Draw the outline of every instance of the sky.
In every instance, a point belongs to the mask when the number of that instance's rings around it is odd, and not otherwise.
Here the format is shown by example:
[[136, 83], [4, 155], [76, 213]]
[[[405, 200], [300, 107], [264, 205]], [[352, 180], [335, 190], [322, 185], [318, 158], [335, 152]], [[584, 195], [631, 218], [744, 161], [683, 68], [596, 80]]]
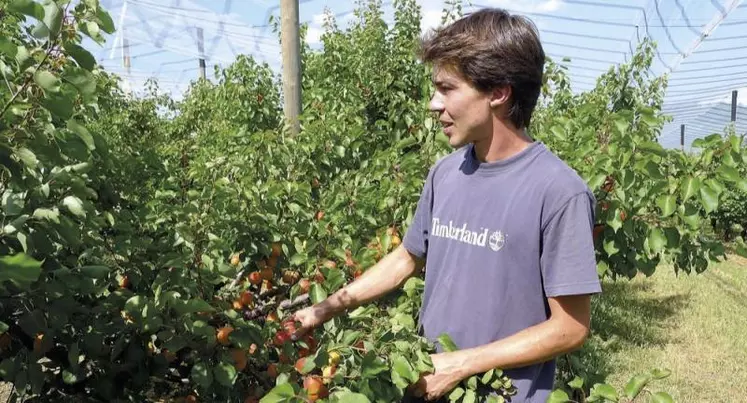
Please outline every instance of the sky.
[[[574, 90], [583, 91], [592, 88], [597, 77], [611, 66], [628, 60], [638, 40], [646, 36], [656, 40], [658, 47], [650, 73], [657, 75], [669, 74], [669, 84], [663, 111], [676, 117], [663, 129], [660, 141], [666, 147], [680, 147], [680, 125], [685, 123], [685, 148], [696, 138], [721, 130], [730, 119], [732, 90], [738, 90], [737, 131], [747, 133], [747, 5], [741, 0], [473, 0], [463, 2], [465, 13], [484, 7], [500, 7], [528, 16], [538, 27], [545, 52], [557, 61], [565, 57], [572, 58], [567, 63]], [[109, 11], [119, 31], [102, 46], [86, 40], [85, 45], [105, 68], [126, 78], [130, 89], [138, 93], [148, 78], [157, 77], [160, 87], [178, 99], [192, 80], [199, 76], [198, 29], [202, 29], [208, 79], [214, 65], [226, 66], [240, 54], [247, 54], [267, 63], [277, 72], [281, 72], [281, 54], [277, 36], [268, 24], [270, 16], [279, 16], [279, 0], [101, 0], [101, 5]], [[325, 9], [334, 14], [339, 26], [344, 28], [353, 18], [354, 2], [337, 0], [299, 0], [300, 21], [309, 24], [306, 40], [312, 48], [319, 48]], [[423, 15], [421, 26], [423, 31], [439, 25], [444, 4], [444, 0], [417, 0]], [[123, 36], [129, 45], [131, 67], [129, 75], [123, 66]], [[391, 2], [382, 0], [385, 20], [393, 21]]]

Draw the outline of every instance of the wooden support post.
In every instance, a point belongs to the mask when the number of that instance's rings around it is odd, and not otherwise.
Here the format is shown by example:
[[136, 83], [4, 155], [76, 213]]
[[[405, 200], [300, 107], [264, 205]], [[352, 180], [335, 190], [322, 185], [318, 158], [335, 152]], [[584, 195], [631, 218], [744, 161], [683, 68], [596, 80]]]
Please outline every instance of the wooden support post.
[[291, 136], [297, 134], [300, 130], [299, 116], [302, 112], [301, 99], [301, 77], [300, 54], [299, 11], [298, 0], [280, 0], [281, 25], [282, 71], [284, 106], [284, 112], [286, 120], [290, 127]]
[[684, 147], [685, 131], [685, 125], [681, 123], [680, 143], [681, 149], [682, 150], [684, 151]]
[[201, 78], [204, 79], [206, 78], [206, 67], [204, 55], [204, 41], [203, 30], [201, 27], [197, 27], [197, 33], [199, 61], [200, 75]]
[[732, 93], [731, 115], [731, 121], [734, 122], [736, 121], [737, 104], [738, 92], [737, 90], [733, 90]]

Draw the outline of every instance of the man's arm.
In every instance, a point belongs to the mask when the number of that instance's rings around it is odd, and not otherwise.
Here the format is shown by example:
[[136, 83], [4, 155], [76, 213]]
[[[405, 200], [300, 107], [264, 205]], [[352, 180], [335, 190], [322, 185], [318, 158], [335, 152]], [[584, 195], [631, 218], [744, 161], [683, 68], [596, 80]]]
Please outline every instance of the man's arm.
[[299, 311], [294, 314], [294, 319], [302, 324], [296, 335], [304, 333], [305, 332], [331, 319], [347, 309], [352, 309], [376, 299], [403, 285], [407, 279], [422, 270], [425, 261], [414, 256], [400, 245], [368, 270], [360, 277], [324, 300], [308, 308]]
[[454, 388], [458, 382], [468, 377], [488, 371], [495, 368], [508, 369], [526, 366], [547, 361], [562, 354], [578, 349], [583, 345], [589, 333], [590, 319], [590, 294], [548, 298], [551, 314], [549, 319], [510, 336], [485, 345], [449, 353], [434, 354], [432, 358], [435, 369], [434, 373], [423, 377], [417, 386], [415, 394], [433, 398], [444, 395]]

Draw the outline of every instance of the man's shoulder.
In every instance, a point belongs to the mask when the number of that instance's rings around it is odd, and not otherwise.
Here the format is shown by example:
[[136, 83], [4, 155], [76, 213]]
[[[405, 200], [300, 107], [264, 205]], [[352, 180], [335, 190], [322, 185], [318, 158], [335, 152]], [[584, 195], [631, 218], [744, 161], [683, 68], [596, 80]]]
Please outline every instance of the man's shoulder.
[[468, 145], [452, 151], [438, 158], [434, 164], [431, 167], [429, 171], [429, 176], [436, 177], [441, 176], [445, 173], [457, 168], [462, 163], [469, 148]]
[[535, 175], [547, 184], [546, 190], [548, 194], [554, 197], [565, 195], [571, 196], [586, 192], [590, 193], [590, 190], [585, 180], [580, 176], [578, 172], [551, 150], [546, 148], [539, 158], [536, 162], [537, 171]]

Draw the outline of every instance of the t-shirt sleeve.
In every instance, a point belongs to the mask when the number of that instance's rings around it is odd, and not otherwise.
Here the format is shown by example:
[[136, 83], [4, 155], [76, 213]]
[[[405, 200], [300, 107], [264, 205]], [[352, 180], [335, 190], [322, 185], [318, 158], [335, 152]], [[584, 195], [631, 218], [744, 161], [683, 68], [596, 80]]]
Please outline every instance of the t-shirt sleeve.
[[543, 227], [542, 236], [541, 268], [544, 288], [547, 297], [582, 294], [591, 294], [601, 292], [601, 286], [596, 269], [596, 260], [593, 239], [593, 228], [595, 216], [594, 208], [595, 204], [594, 196], [588, 192], [582, 192], [572, 197], [554, 213]]
[[428, 247], [428, 240], [431, 221], [433, 201], [433, 169], [431, 169], [428, 174], [417, 205], [414, 217], [403, 238], [403, 246], [412, 254], [420, 258], [426, 257]]

